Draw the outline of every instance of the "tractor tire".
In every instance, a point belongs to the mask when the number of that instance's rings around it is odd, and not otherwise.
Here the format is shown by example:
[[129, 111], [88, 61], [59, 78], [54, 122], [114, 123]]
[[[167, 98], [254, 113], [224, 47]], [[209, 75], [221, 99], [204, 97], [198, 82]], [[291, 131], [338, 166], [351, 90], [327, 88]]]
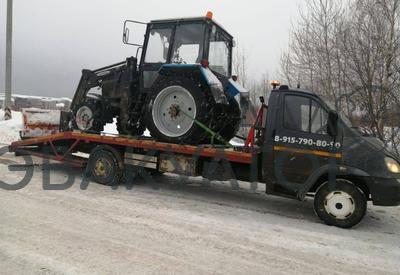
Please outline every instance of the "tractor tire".
[[239, 105], [235, 98], [231, 97], [228, 100], [229, 105], [227, 111], [228, 118], [226, 123], [225, 124], [219, 132], [220, 135], [228, 142], [235, 136], [239, 129], [241, 121], [241, 110]]
[[[230, 97], [228, 100], [228, 106], [222, 105], [218, 106], [214, 109], [212, 123], [212, 127], [213, 131], [220, 135], [227, 144], [235, 136], [239, 129], [241, 121], [241, 110], [238, 103], [234, 98]], [[210, 144], [212, 141], [210, 136], [208, 136], [201, 142], [205, 144]], [[213, 143], [220, 145], [226, 144], [222, 141], [214, 138]]]
[[195, 123], [194, 119], [209, 127], [210, 123], [212, 117], [210, 113], [211, 106], [210, 97], [207, 96], [207, 92], [202, 90], [198, 85], [189, 79], [185, 78], [177, 78], [161, 77], [157, 82], [153, 91], [150, 95], [146, 106], [145, 117], [145, 124], [150, 132], [151, 136], [156, 140], [170, 143], [199, 144], [207, 135], [205, 130]]
[[367, 205], [367, 200], [364, 192], [353, 183], [344, 179], [337, 179], [334, 186], [331, 189], [328, 182], [323, 183], [317, 190], [314, 199], [314, 210], [319, 218], [327, 224], [343, 228], [349, 228], [355, 226], [362, 220], [366, 213]]
[[119, 118], [117, 118], [117, 122], [116, 124], [119, 135], [130, 136], [142, 136], [146, 128], [143, 124], [136, 125], [134, 128], [131, 128], [123, 127], [122, 122], [123, 121]]
[[77, 105], [73, 110], [74, 118], [72, 122], [73, 129], [78, 130], [85, 132], [96, 133], [100, 133], [104, 128], [105, 122], [102, 121], [100, 117], [101, 111], [101, 105], [99, 101], [94, 99], [86, 99], [85, 101]]

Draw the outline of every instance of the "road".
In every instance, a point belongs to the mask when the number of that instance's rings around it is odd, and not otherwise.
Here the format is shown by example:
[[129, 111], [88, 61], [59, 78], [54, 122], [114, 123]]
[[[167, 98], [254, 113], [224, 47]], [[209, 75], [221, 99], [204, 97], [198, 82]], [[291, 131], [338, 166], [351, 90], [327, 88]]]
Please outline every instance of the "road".
[[[71, 188], [61, 191], [44, 191], [42, 184], [42, 171], [48, 169], [36, 158], [33, 178], [25, 188], [17, 191], [7, 191], [0, 189], [0, 274], [110, 274], [114, 273], [155, 274], [181, 273], [188, 274], [265, 274], [312, 273], [335, 274], [347, 273], [356, 274], [400, 274], [400, 208], [385, 208], [369, 205], [367, 216], [358, 226], [350, 230], [341, 229], [324, 225], [314, 215], [311, 201], [301, 202], [244, 191], [233, 191], [227, 182], [207, 182], [198, 178], [184, 179], [171, 175], [158, 176], [150, 183], [140, 179], [135, 179], [133, 188], [129, 191], [124, 184], [116, 190], [90, 182], [86, 191], [80, 189], [82, 171], [69, 169], [61, 164], [51, 171], [51, 184], [64, 183], [68, 175], [75, 177], [75, 183]], [[10, 154], [0, 156], [0, 179], [9, 184], [17, 183], [23, 176], [25, 172], [9, 172], [9, 165], [19, 168], [23, 160]]]

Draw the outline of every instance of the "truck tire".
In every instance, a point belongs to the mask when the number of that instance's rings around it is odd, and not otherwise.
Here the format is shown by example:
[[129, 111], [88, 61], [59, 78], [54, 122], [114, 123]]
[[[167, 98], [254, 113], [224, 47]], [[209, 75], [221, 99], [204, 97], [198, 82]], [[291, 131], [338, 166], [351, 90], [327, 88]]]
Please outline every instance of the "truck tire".
[[94, 181], [100, 184], [111, 186], [118, 185], [121, 181], [123, 175], [124, 167], [122, 158], [118, 151], [111, 147], [106, 145], [100, 145], [95, 148], [92, 151], [88, 162], [87, 171]]
[[197, 125], [192, 118], [196, 119], [207, 126], [209, 126], [211, 118], [210, 114], [210, 103], [206, 94], [206, 91], [202, 91], [199, 86], [195, 84], [192, 80], [184, 78], [173, 78], [163, 77], [156, 82], [154, 90], [150, 95], [146, 108], [145, 117], [145, 123], [153, 138], [159, 141], [174, 143], [197, 144], [203, 140], [207, 134], [206, 131]]
[[73, 108], [74, 119], [73, 120], [73, 129], [74, 129], [86, 132], [99, 133], [103, 131], [105, 123], [100, 119], [101, 110], [101, 106], [99, 101], [94, 99], [87, 99]]
[[327, 224], [343, 228], [350, 228], [358, 224], [362, 220], [365, 215], [367, 207], [367, 200], [363, 191], [350, 181], [343, 179], [337, 179], [333, 190], [329, 188], [329, 182], [325, 182], [317, 189], [314, 200], [314, 209], [318, 217]]

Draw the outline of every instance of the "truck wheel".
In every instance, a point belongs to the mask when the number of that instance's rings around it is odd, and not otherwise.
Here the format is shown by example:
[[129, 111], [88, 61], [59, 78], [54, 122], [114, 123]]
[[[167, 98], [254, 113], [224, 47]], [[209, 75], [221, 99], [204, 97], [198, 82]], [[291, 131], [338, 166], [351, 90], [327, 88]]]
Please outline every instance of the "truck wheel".
[[101, 145], [92, 150], [89, 160], [88, 165], [88, 172], [95, 182], [105, 185], [113, 186], [119, 184], [122, 178], [123, 174], [123, 161], [119, 153], [113, 148], [109, 146]]
[[206, 92], [201, 90], [199, 86], [189, 79], [181, 78], [171, 78], [163, 77], [155, 86], [154, 90], [150, 96], [148, 101], [145, 120], [147, 128], [150, 130], [151, 136], [157, 140], [174, 143], [180, 143], [197, 144], [206, 137], [206, 132], [194, 122], [193, 118], [208, 126], [210, 122], [209, 105], [207, 99]]
[[89, 99], [77, 105], [73, 110], [74, 115], [75, 119], [73, 121], [73, 128], [82, 131], [95, 132], [97, 133], [103, 131], [104, 124], [97, 115], [101, 113], [101, 107], [98, 101], [96, 100]]
[[354, 226], [362, 220], [366, 212], [367, 206], [367, 200], [365, 195], [361, 189], [360, 189], [350, 181], [342, 179], [337, 179], [332, 191], [329, 187], [329, 182], [326, 182], [320, 186], [316, 192], [314, 200], [314, 209], [319, 218], [329, 225], [332, 225], [343, 228], [349, 228]]

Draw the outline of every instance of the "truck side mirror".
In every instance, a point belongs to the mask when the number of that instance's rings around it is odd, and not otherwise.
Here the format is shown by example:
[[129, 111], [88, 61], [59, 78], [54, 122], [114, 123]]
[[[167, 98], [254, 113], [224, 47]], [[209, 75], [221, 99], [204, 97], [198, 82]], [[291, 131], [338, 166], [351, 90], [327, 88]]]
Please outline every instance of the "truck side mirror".
[[330, 111], [329, 110], [328, 119], [327, 131], [330, 136], [335, 137], [338, 135], [338, 113], [335, 111]]
[[[145, 33], [146, 29], [145, 29], [147, 24], [142, 22], [127, 20], [124, 23], [123, 31], [123, 35], [122, 39], [124, 44], [142, 47], [143, 41], [143, 34]], [[134, 27], [137, 34], [134, 35], [132, 31], [130, 30]]]

